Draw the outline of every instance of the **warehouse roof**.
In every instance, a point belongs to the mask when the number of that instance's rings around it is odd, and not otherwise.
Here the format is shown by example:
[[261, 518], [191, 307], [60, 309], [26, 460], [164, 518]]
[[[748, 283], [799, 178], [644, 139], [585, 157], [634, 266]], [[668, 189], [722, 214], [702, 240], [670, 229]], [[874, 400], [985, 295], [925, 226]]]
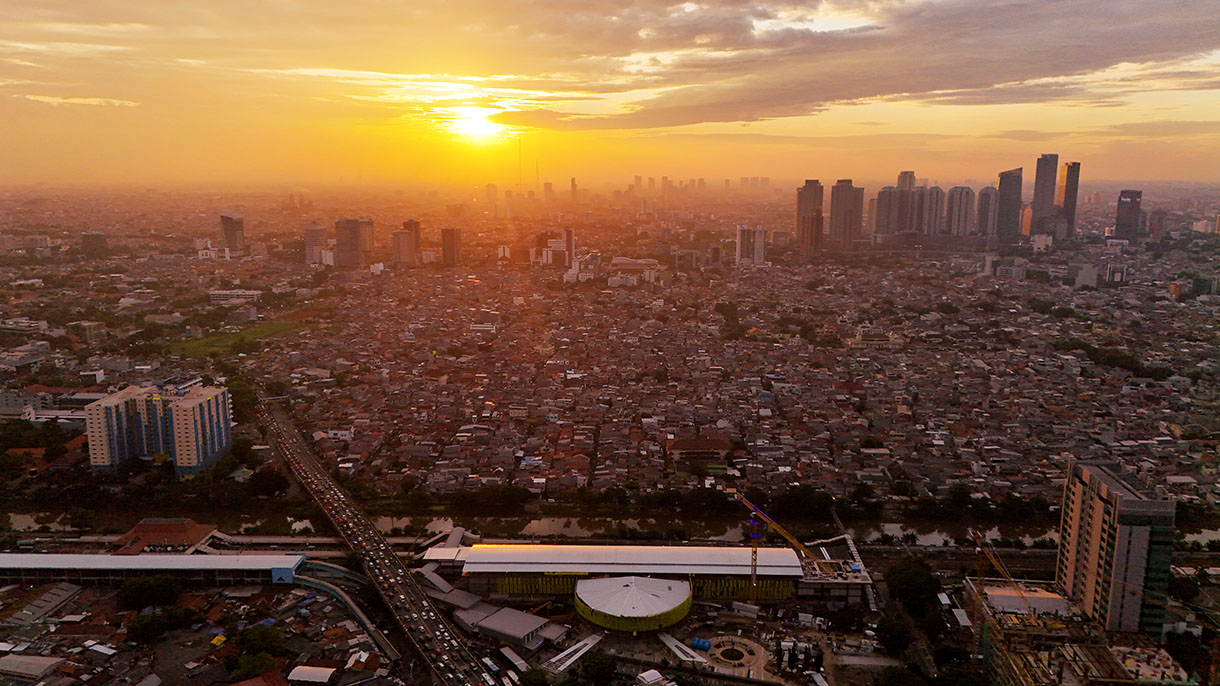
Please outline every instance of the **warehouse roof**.
[[202, 570], [249, 570], [295, 568], [304, 562], [305, 556], [300, 554], [200, 555], [159, 554], [121, 555], [89, 554], [0, 554], [0, 569], [41, 569], [124, 570], [140, 569], [185, 571]]
[[[465, 557], [463, 573], [541, 573], [642, 574], [750, 575], [751, 571], [751, 548], [733, 547], [590, 545], [480, 544], [471, 547]], [[758, 548], [757, 575], [764, 576], [802, 577], [802, 568], [796, 553], [788, 548]]]
[[576, 586], [576, 597], [591, 609], [618, 617], [653, 617], [669, 611], [681, 605], [691, 597], [691, 585], [685, 581], [631, 576], [580, 580]]

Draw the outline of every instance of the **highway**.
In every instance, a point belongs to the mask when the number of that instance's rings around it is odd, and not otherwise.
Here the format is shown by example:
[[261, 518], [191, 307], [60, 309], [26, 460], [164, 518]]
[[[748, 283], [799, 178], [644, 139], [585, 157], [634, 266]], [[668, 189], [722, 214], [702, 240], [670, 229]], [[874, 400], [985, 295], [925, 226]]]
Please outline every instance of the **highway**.
[[405, 635], [414, 645], [434, 676], [434, 682], [451, 686], [498, 686], [479, 661], [470, 651], [465, 641], [449, 624], [371, 521], [358, 510], [320, 462], [309, 444], [305, 442], [283, 407], [259, 399], [259, 417], [271, 430], [284, 458], [296, 477], [317, 503], [350, 548], [362, 558], [368, 575]]

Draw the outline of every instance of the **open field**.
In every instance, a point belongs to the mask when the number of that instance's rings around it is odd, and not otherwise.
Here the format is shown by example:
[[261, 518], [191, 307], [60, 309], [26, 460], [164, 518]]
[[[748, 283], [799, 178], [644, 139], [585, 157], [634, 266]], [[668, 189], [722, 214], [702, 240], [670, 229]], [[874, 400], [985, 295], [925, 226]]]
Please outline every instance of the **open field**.
[[224, 332], [198, 339], [176, 342], [169, 347], [169, 352], [194, 357], [205, 357], [212, 352], [229, 353], [233, 344], [242, 341], [254, 341], [284, 335], [307, 327], [308, 325], [298, 321], [266, 321], [236, 332]]

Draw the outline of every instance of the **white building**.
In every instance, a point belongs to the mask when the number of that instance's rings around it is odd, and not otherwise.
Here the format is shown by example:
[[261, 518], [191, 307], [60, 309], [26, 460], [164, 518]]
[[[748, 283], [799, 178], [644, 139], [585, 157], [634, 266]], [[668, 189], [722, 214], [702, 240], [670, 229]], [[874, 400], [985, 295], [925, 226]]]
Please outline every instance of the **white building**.
[[216, 305], [231, 305], [246, 304], [257, 302], [261, 295], [261, 291], [253, 290], [213, 290], [209, 292], [211, 304]]

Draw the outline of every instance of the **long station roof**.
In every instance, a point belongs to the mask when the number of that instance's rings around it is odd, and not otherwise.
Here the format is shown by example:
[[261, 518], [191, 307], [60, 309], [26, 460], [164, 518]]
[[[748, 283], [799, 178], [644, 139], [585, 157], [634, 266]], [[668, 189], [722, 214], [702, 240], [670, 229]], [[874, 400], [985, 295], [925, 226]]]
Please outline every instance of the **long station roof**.
[[13, 553], [0, 555], [0, 569], [57, 570], [75, 569], [88, 570], [156, 570], [177, 571], [248, 570], [294, 569], [304, 562], [306, 556], [298, 554], [247, 554], [223, 555], [144, 554], [134, 555]]
[[[683, 575], [749, 575], [751, 571], [751, 549], [744, 547], [596, 545], [481, 544], [467, 548], [465, 555], [456, 557], [464, 560], [463, 573], [518, 573], [647, 575], [652, 574]], [[757, 571], [758, 576], [801, 578], [803, 573], [797, 554], [790, 548], [758, 548]]]

